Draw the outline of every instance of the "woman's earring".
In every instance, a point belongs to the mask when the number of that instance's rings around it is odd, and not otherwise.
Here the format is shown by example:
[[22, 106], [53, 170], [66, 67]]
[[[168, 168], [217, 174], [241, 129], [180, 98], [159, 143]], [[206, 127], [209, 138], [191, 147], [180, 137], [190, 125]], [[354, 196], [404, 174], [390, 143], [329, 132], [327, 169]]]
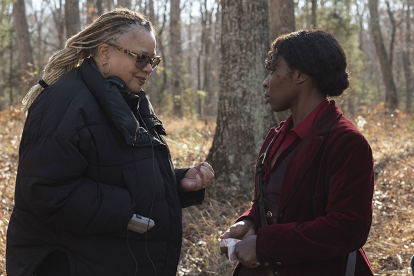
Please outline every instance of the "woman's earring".
[[108, 66], [108, 71], [106, 72], [102, 72], [105, 74], [109, 74], [110, 70], [110, 63], [106, 62], [103, 62], [102, 65], [104, 68], [107, 64]]

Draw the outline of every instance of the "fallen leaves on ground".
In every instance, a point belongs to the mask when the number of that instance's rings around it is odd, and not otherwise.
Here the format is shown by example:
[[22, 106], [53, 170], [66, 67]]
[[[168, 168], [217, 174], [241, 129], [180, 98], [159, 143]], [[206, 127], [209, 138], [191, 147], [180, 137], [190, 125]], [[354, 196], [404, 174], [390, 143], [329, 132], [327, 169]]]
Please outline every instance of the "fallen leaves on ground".
[[[374, 213], [372, 226], [368, 241], [364, 247], [376, 275], [411, 276], [409, 261], [414, 252], [414, 116], [401, 111], [387, 112], [383, 105], [365, 107], [359, 115], [350, 118], [359, 128], [372, 146], [375, 163], [376, 185], [373, 203]], [[183, 210], [183, 243], [177, 275], [230, 275], [234, 267], [219, 251], [218, 237], [242, 214], [250, 207], [251, 198], [241, 194], [234, 198], [217, 198], [207, 191], [205, 202], [199, 206], [194, 206]], [[19, 141], [24, 122], [20, 106], [0, 111], [0, 275], [5, 275], [5, 251], [7, 226], [14, 203], [14, 185], [17, 168]], [[175, 167], [190, 167], [205, 160], [212, 143], [216, 123], [209, 118], [203, 121], [183, 119], [162, 118], [168, 133], [167, 139]]]

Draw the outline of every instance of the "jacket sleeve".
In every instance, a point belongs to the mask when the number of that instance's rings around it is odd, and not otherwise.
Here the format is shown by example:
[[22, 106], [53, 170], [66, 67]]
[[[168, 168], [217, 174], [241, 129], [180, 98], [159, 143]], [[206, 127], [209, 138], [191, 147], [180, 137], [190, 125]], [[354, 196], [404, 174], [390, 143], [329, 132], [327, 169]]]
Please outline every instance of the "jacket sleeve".
[[337, 140], [327, 160], [327, 164], [319, 164], [326, 167], [325, 182], [329, 185], [328, 194], [324, 196], [327, 200], [326, 208], [322, 209], [325, 213], [311, 221], [303, 222], [291, 222], [276, 224], [259, 228], [257, 236], [257, 257], [261, 264], [266, 262], [275, 267], [281, 264], [286, 265], [329, 259], [338, 256], [343, 256], [363, 246], [367, 239], [370, 229], [372, 218], [372, 201], [374, 186], [374, 177], [372, 153], [369, 144], [362, 135], [354, 132], [349, 132]]
[[205, 189], [201, 189], [197, 191], [189, 192], [183, 192], [181, 188], [181, 181], [184, 176], [189, 169], [175, 169], [176, 180], [177, 184], [177, 190], [181, 205], [182, 208], [184, 208], [195, 205], [199, 205], [203, 202], [205, 195]]
[[109, 233], [125, 229], [127, 224], [134, 212], [135, 203], [128, 190], [118, 187], [96, 182], [83, 177], [88, 165], [87, 161], [73, 144], [53, 136], [37, 138], [24, 148], [21, 153], [19, 167], [21, 172], [20, 187], [23, 199], [35, 215], [50, 224], [59, 229], [80, 234]]

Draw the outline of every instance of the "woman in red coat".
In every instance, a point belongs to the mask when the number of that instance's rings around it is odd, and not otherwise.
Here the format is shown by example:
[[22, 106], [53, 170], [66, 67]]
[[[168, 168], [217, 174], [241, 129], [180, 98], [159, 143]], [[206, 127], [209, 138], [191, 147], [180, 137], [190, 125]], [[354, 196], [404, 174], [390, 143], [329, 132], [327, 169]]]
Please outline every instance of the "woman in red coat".
[[[346, 56], [341, 46], [333, 36], [321, 30], [303, 30], [279, 37], [273, 43], [265, 66], [271, 71], [264, 83], [266, 101], [275, 112], [291, 109], [292, 115], [275, 129], [270, 130], [261, 148], [258, 161], [254, 204], [229, 230], [219, 238], [224, 239], [231, 238], [242, 239], [235, 245], [235, 254], [240, 262], [233, 275], [246, 276], [272, 275], [291, 276], [314, 275], [320, 276], [353, 275], [374, 275], [362, 246], [366, 243], [372, 220], [372, 201], [374, 186], [373, 158], [370, 146], [358, 129], [345, 117], [333, 101], [326, 98], [330, 96], [340, 96], [349, 85]], [[224, 253], [228, 248], [221, 248]]]

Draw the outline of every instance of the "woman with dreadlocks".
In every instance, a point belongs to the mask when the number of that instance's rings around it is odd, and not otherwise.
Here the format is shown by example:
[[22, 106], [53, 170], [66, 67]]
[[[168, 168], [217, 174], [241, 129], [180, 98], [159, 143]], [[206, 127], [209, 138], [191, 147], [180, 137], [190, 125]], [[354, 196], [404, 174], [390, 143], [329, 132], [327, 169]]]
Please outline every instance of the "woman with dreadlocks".
[[[29, 91], [23, 102], [27, 117], [19, 150], [19, 164], [16, 182], [15, 205], [10, 221], [7, 238], [7, 272], [8, 276], [33, 275], [43, 276], [54, 275], [176, 275], [182, 239], [181, 208], [202, 203], [205, 189], [214, 177], [214, 172], [210, 165], [204, 162], [190, 169], [173, 169], [168, 147], [162, 135], [166, 135], [163, 124], [156, 116], [142, 88], [148, 77], [162, 60], [155, 52], [156, 44], [154, 30], [150, 22], [142, 14], [125, 9], [118, 9], [102, 15], [92, 24], [68, 40], [64, 48], [52, 56], [45, 68], [42, 80]], [[140, 222], [141, 230], [131, 227]]]

